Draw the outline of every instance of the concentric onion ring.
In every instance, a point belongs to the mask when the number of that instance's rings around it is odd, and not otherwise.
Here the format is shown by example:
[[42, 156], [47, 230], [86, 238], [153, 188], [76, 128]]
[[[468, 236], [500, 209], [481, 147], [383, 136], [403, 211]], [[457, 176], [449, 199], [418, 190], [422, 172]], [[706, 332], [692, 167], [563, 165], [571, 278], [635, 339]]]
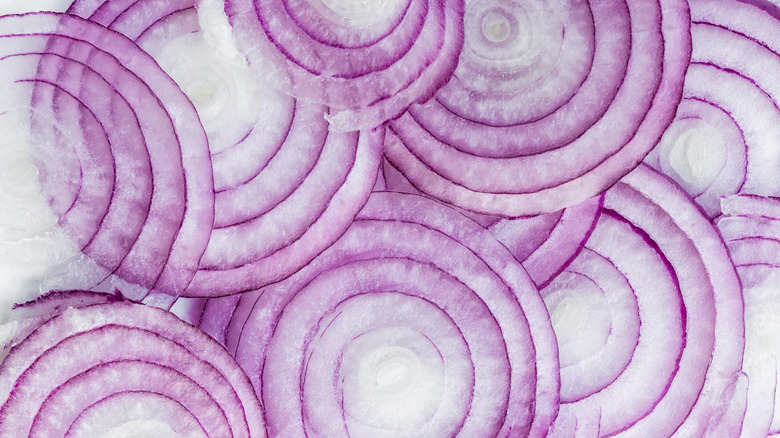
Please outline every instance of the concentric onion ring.
[[39, 13], [0, 17], [0, 38], [7, 43], [2, 45], [4, 108], [0, 117], [22, 122], [15, 128], [32, 147], [25, 148], [31, 163], [38, 166], [40, 185], [60, 225], [99, 267], [97, 276], [72, 269], [68, 274], [83, 287], [91, 287], [111, 273], [146, 290], [154, 290], [174, 295], [184, 290], [192, 278], [209, 237], [208, 226], [213, 220], [213, 182], [206, 138], [193, 107], [176, 85], [149, 56], [122, 35], [76, 17], [63, 14]]
[[149, 436], [172, 437], [262, 437], [266, 434], [261, 407], [246, 377], [232, 358], [221, 346], [200, 331], [163, 310], [126, 302], [115, 302], [68, 309], [44, 323], [12, 350], [0, 366], [0, 433], [5, 436], [54, 437], [136, 436], [144, 431]]
[[329, 118], [332, 130], [343, 131], [375, 127], [404, 111], [410, 104], [427, 100], [451, 76], [463, 43], [463, 0], [389, 0], [370, 2], [356, 2], [352, 0], [202, 0], [201, 15], [227, 16], [231, 28], [221, 44], [229, 46], [236, 45], [260, 76], [268, 79], [270, 84], [298, 98], [324, 104], [337, 110]]
[[780, 139], [780, 87], [773, 72], [780, 68], [780, 8], [765, 2], [731, 2], [712, 0], [691, 0], [693, 52], [684, 87], [684, 98], [675, 120], [665, 134], [659, 146], [648, 158], [648, 163], [672, 177], [688, 191], [713, 219], [720, 213], [720, 199], [725, 196], [741, 193], [775, 196], [780, 194], [780, 182], [776, 170], [780, 164], [780, 155], [776, 146]]
[[722, 215], [716, 223], [726, 242], [743, 284], [745, 308], [745, 363], [744, 368], [749, 380], [747, 406], [744, 425], [742, 432], [743, 436], [764, 436], [780, 432], [780, 413], [777, 408], [780, 404], [778, 400], [778, 359], [780, 352], [777, 335], [778, 327], [778, 312], [780, 305], [780, 199], [750, 195], [735, 195], [722, 199]]
[[[686, 2], [676, 0], [611, 2], [514, 0], [510, 2], [485, 0], [468, 2], [466, 17], [466, 43], [453, 79], [426, 104], [412, 106], [408, 112], [390, 124], [393, 135], [387, 136], [385, 156], [421, 192], [471, 211], [511, 217], [553, 212], [597, 195], [633, 168], [653, 147], [674, 116], [690, 54], [689, 16]], [[507, 28], [506, 35], [491, 36], [495, 26]]]
[[705, 436], [717, 428], [731, 436], [741, 427], [742, 417], [733, 415], [744, 395], [745, 381], [741, 371], [744, 336], [741, 287], [726, 249], [713, 226], [680, 187], [643, 164], [606, 192], [603, 212], [594, 231], [579, 256], [542, 292], [559, 342], [562, 381], [560, 422], [599, 422], [599, 436]]
[[175, 2], [105, 0], [74, 2], [71, 10], [133, 38], [173, 77], [195, 104], [209, 138], [216, 189], [214, 230], [197, 274], [184, 296], [219, 296], [255, 289], [286, 277], [304, 265], [339, 237], [365, 202], [374, 182], [382, 146], [382, 130], [341, 133], [329, 132], [325, 116], [330, 110], [325, 106], [296, 100], [264, 85], [241, 59], [230, 59], [209, 43], [207, 32], [201, 29], [194, 1], [180, 0]]
[[454, 210], [419, 196], [377, 191], [344, 236], [309, 265], [285, 281], [242, 296], [208, 300], [202, 320], [202, 327], [225, 342], [252, 380], [265, 406], [271, 436], [433, 436], [544, 436], [556, 413], [558, 389], [555, 342], [543, 304], [530, 279], [512, 255], [485, 230]]

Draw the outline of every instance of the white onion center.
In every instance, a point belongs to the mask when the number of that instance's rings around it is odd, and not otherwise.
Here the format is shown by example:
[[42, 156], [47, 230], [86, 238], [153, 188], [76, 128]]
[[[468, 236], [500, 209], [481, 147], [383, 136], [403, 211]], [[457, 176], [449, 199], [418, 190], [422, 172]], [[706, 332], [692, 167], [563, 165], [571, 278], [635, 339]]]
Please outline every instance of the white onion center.
[[586, 289], [582, 290], [564, 289], [555, 292], [544, 298], [550, 312], [553, 328], [559, 341], [560, 357], [561, 366], [564, 366], [578, 362], [597, 353], [607, 342], [611, 328], [611, 316], [608, 303], [602, 294], [591, 293]]
[[701, 190], [712, 183], [726, 164], [726, 142], [717, 129], [702, 119], [692, 118], [675, 121], [665, 133], [659, 146], [665, 154], [665, 158], [678, 181]]
[[[194, 105], [209, 138], [210, 151], [214, 154], [221, 152], [235, 145], [255, 124], [259, 113], [265, 101], [263, 87], [244, 61], [226, 59], [219, 50], [208, 43], [204, 32], [195, 32], [181, 35], [171, 40], [157, 53], [153, 53], [154, 58], [160, 65], [177, 83]], [[273, 112], [273, 107], [265, 109]]]
[[366, 425], [387, 430], [407, 430], [423, 424], [437, 412], [444, 389], [444, 365], [439, 352], [427, 337], [412, 329], [401, 327], [388, 327], [369, 331], [359, 336], [345, 349], [340, 373], [343, 379], [344, 409], [349, 416]]
[[486, 14], [482, 19], [482, 30], [483, 34], [489, 41], [498, 43], [507, 40], [509, 37], [512, 29], [510, 20], [503, 14], [493, 11]]

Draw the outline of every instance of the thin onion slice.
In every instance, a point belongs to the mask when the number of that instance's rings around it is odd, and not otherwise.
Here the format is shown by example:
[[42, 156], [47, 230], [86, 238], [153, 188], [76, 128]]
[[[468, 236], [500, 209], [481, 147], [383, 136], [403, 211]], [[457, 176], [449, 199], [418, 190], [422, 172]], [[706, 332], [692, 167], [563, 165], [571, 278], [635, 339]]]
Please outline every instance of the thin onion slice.
[[[508, 26], [506, 39], [464, 51], [453, 79], [429, 103], [412, 106], [408, 112], [390, 124], [394, 136], [387, 136], [385, 156], [417, 189], [438, 199], [475, 212], [512, 217], [553, 212], [595, 196], [626, 174], [651, 150], [672, 119], [681, 95], [684, 74], [690, 58], [690, 20], [686, 3], [677, 0], [610, 2], [557, 2], [515, 1], [483, 10], [481, 2], [469, 3], [465, 21], [481, 23], [477, 30], [467, 29], [466, 47], [476, 47], [478, 39], [496, 39], [491, 26]], [[558, 102], [536, 115], [514, 110], [519, 94], [534, 95], [546, 89], [542, 97], [529, 97], [530, 102]], [[564, 36], [559, 46], [545, 47], [548, 42], [559, 40], [562, 32]], [[480, 60], [478, 75], [470, 65]], [[540, 17], [540, 21], [531, 22], [526, 16]], [[511, 39], [514, 49], [503, 50]], [[520, 44], [523, 37], [531, 43]]]
[[155, 436], [244, 437], [266, 436], [262, 409], [245, 375], [224, 349], [197, 329], [164, 310], [126, 302], [114, 302], [68, 309], [44, 323], [12, 350], [0, 366], [0, 431], [5, 435], [40, 437], [63, 436], [119, 436], [141, 429]]
[[484, 229], [456, 211], [419, 196], [377, 191], [344, 236], [305, 268], [283, 282], [241, 296], [207, 300], [201, 326], [223, 341], [249, 375], [266, 406], [270, 434], [281, 436], [321, 435], [328, 436], [492, 436], [497, 435], [544, 436], [556, 413], [558, 389], [555, 342], [543, 304], [530, 279], [515, 258]]
[[[2, 115], [21, 114], [22, 130], [28, 130], [24, 138], [35, 145], [27, 150], [32, 163], [41, 166], [39, 180], [59, 223], [72, 237], [80, 249], [99, 265], [105, 275], [112, 273], [145, 289], [176, 295], [190, 283], [209, 237], [209, 225], [213, 220], [213, 182], [206, 138], [193, 107], [176, 85], [149, 56], [123, 36], [77, 17], [63, 14], [41, 13], [0, 18], [4, 63], [12, 64], [32, 59], [38, 70], [3, 68], [3, 91], [15, 93], [16, 101], [10, 101], [13, 110]], [[64, 169], [57, 169], [50, 157], [63, 155]], [[71, 175], [82, 175], [82, 179], [72, 179]], [[74, 140], [69, 146], [62, 138]], [[58, 133], [75, 133], [62, 137]]]
[[241, 58], [230, 58], [210, 43], [208, 29], [202, 29], [193, 0], [181, 0], [174, 2], [109, 0], [97, 1], [75, 1], [70, 10], [135, 39], [177, 82], [195, 104], [208, 136], [215, 177], [215, 212], [214, 229], [198, 273], [184, 295], [189, 296], [218, 296], [251, 290], [284, 278], [299, 269], [339, 237], [366, 200], [374, 180], [382, 145], [382, 129], [343, 133], [329, 132], [325, 116], [330, 110], [325, 106], [296, 100], [263, 84]]
[[728, 2], [713, 0], [691, 0], [693, 53], [684, 88], [684, 100], [673, 123], [654, 152], [648, 158], [648, 163], [672, 177], [690, 193], [712, 218], [719, 216], [721, 197], [741, 193], [774, 196], [780, 194], [780, 181], [775, 170], [780, 164], [780, 154], [776, 147], [780, 137], [780, 89], [772, 72], [780, 68], [780, 39], [777, 35], [780, 30], [780, 8], [764, 2]]
[[750, 195], [735, 195], [722, 199], [723, 215], [717, 221], [717, 225], [726, 241], [744, 287], [745, 317], [746, 327], [744, 369], [749, 380], [747, 406], [742, 434], [746, 437], [763, 436], [780, 431], [780, 414], [777, 410], [778, 402], [778, 357], [780, 353], [778, 339], [774, 334], [778, 330], [777, 313], [780, 302], [780, 228], [780, 199]]
[[203, 0], [199, 12], [206, 21], [223, 23], [223, 28], [213, 33], [220, 46], [236, 47], [247, 57], [253, 69], [273, 86], [298, 98], [324, 104], [336, 110], [328, 118], [334, 131], [346, 131], [375, 127], [401, 113], [412, 103], [425, 101], [450, 78], [463, 43], [463, 0], [388, 0], [373, 2], [355, 2], [351, 0]]
[[600, 435], [637, 436], [702, 436], [715, 430], [728, 431], [728, 437], [741, 427], [745, 382], [741, 373], [744, 333], [741, 286], [723, 241], [708, 219], [678, 185], [643, 164], [605, 193], [604, 212], [582, 253], [542, 293], [549, 307], [560, 348], [562, 388], [561, 422], [575, 417], [578, 422], [599, 414]]

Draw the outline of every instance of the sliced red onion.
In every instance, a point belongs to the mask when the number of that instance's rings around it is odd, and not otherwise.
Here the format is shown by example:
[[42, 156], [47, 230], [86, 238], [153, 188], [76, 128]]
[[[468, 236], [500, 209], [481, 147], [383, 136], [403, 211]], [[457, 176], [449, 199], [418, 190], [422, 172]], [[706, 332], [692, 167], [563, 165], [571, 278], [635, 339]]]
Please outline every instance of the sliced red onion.
[[208, 29], [201, 29], [192, 0], [171, 2], [111, 0], [97, 1], [75, 1], [71, 10], [133, 38], [159, 62], [194, 102], [208, 135], [214, 167], [216, 196], [214, 230], [198, 274], [185, 294], [191, 296], [227, 295], [253, 289], [284, 278], [299, 269], [339, 237], [365, 202], [374, 181], [382, 144], [382, 130], [329, 134], [325, 116], [329, 110], [325, 106], [298, 101], [264, 85], [241, 59], [228, 57], [208, 41]]
[[577, 255], [595, 228], [603, 203], [603, 197], [595, 197], [561, 211], [528, 218], [503, 219], [490, 226], [489, 230], [520, 260], [531, 277], [540, 289], [546, 287]]
[[201, 0], [199, 11], [204, 20], [230, 25], [213, 33], [222, 46], [235, 47], [245, 54], [253, 68], [273, 86], [290, 93], [298, 98], [327, 105], [337, 110], [328, 117], [332, 130], [343, 131], [376, 127], [388, 119], [396, 117], [412, 103], [425, 101], [452, 76], [463, 41], [463, 0], [389, 0], [373, 2], [357, 2], [350, 0]]
[[[108, 273], [115, 273], [125, 281], [165, 293], [176, 294], [185, 288], [193, 276], [208, 239], [208, 228], [213, 219], [212, 175], [205, 136], [192, 106], [179, 89], [151, 58], [126, 38], [102, 27], [70, 15], [42, 13], [0, 18], [0, 34], [3, 40], [3, 85], [23, 99], [9, 102], [14, 112], [4, 112], [3, 117], [21, 114], [23, 137], [26, 142], [34, 141], [35, 147], [27, 149], [30, 162], [39, 166], [41, 186], [62, 228], [68, 232], [78, 247]], [[52, 156], [62, 156], [61, 169], [53, 165]], [[33, 111], [25, 118], [31, 102]], [[66, 133], [65, 142], [57, 133]], [[29, 69], [30, 65], [37, 65], [36, 72]]]
[[506, 3], [481, 1], [468, 4], [466, 42], [455, 77], [428, 103], [411, 107], [408, 113], [389, 125], [399, 141], [387, 141], [385, 156], [416, 188], [431, 196], [471, 211], [511, 217], [552, 212], [582, 201], [603, 191], [626, 173], [651, 150], [672, 119], [681, 95], [683, 77], [690, 55], [689, 13], [685, 2], [675, 0], [611, 2], [541, 2], [521, 0]]
[[744, 412], [744, 376], [740, 377], [744, 339], [743, 307], [740, 283], [721, 237], [703, 214], [681, 188], [643, 164], [606, 192], [603, 214], [581, 253], [543, 292], [559, 342], [561, 370], [561, 430], [574, 417], [577, 423], [599, 420], [599, 436], [702, 436], [715, 430], [734, 432], [740, 428]]
[[217, 343], [195, 328], [163, 310], [124, 301], [68, 309], [39, 327], [11, 351], [0, 367], [0, 432], [4, 435], [39, 437], [66, 436], [72, 437], [125, 436], [143, 431], [151, 436], [236, 437], [266, 437], [262, 408], [246, 377], [229, 354]]
[[720, 213], [720, 198], [737, 193], [751, 193], [763, 195], [776, 195], [780, 193], [780, 182], [776, 170], [780, 163], [780, 154], [776, 146], [780, 138], [780, 87], [773, 72], [780, 68], [780, 8], [764, 2], [731, 2], [712, 0], [696, 0], [691, 2], [693, 50], [692, 63], [686, 76], [683, 101], [674, 122], [667, 131], [658, 147], [648, 158], [648, 162], [680, 183], [713, 218]]
[[201, 325], [229, 347], [252, 380], [265, 405], [270, 436], [451, 436], [544, 436], [556, 413], [558, 390], [556, 348], [544, 306], [530, 279], [513, 256], [483, 228], [452, 209], [419, 196], [379, 191], [373, 194], [356, 221], [338, 242], [289, 279], [243, 296], [208, 300]]
[[778, 401], [778, 358], [780, 352], [775, 334], [779, 328], [777, 314], [780, 304], [780, 220], [780, 199], [750, 195], [736, 195], [722, 199], [723, 216], [717, 220], [717, 224], [728, 246], [744, 288], [746, 338], [744, 370], [749, 380], [747, 406], [742, 435], [746, 437], [763, 436], [780, 432], [780, 415], [777, 411]]

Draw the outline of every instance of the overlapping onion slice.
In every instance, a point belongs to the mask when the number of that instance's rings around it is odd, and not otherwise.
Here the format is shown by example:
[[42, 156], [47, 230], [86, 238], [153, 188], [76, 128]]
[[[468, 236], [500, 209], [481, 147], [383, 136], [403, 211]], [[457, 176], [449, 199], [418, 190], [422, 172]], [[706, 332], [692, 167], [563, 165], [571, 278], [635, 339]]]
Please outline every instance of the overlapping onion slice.
[[215, 30], [214, 37], [225, 47], [237, 47], [247, 58], [254, 69], [272, 85], [298, 98], [327, 105], [336, 110], [328, 116], [333, 130], [344, 131], [375, 127], [401, 113], [412, 103], [425, 101], [450, 78], [463, 43], [463, 0], [384, 0], [371, 2], [348, 0], [201, 0], [199, 13], [209, 22], [229, 23], [231, 29]]
[[489, 232], [452, 209], [420, 196], [376, 191], [345, 235], [306, 267], [283, 282], [241, 296], [208, 300], [199, 326], [226, 344], [250, 377], [265, 406], [270, 436], [385, 436], [430, 437], [453, 436], [544, 436], [558, 409], [557, 357], [554, 337], [541, 297], [520, 264]]
[[209, 138], [216, 190], [214, 230], [200, 268], [185, 296], [217, 296], [251, 290], [286, 277], [300, 268], [340, 236], [367, 199], [375, 179], [382, 147], [383, 131], [379, 129], [345, 133], [330, 133], [325, 117], [330, 110], [325, 106], [296, 100], [263, 84], [242, 58], [233, 58], [208, 42], [208, 30], [202, 30], [193, 0], [180, 0], [175, 2], [107, 0], [74, 2], [71, 10], [133, 38], [172, 76], [195, 104]]
[[[266, 435], [262, 409], [246, 376], [225, 349], [199, 330], [161, 309], [125, 302], [112, 302], [67, 309], [48, 320], [13, 348], [0, 367], [0, 435], [20, 437], [50, 437], [59, 436], [80, 437], [113, 436], [198, 437], [261, 437]], [[57, 296], [57, 301], [67, 301], [67, 296]]]
[[[595, 423], [598, 436], [734, 436], [741, 426], [746, 380], [741, 370], [744, 341], [743, 309], [740, 283], [725, 246], [717, 231], [682, 189], [664, 176], [643, 164], [606, 192], [603, 212], [593, 233], [576, 259], [541, 292], [548, 307], [559, 344], [561, 373], [561, 412], [556, 423], [556, 430], [571, 430], [572, 426]], [[726, 435], [712, 435], [716, 429]]]
[[678, 0], [593, 2], [584, 1], [476, 0], [467, 2], [465, 46], [453, 79], [425, 104], [411, 106], [408, 112], [390, 125], [393, 135], [387, 136], [385, 156], [416, 188], [431, 196], [472, 211], [510, 217], [553, 212], [598, 194], [631, 170], [651, 150], [674, 116], [690, 54], [690, 20], [686, 3]]
[[[208, 241], [213, 215], [213, 182], [206, 137], [193, 107], [178, 87], [149, 56], [124, 36], [74, 16], [50, 13], [0, 17], [1, 84], [3, 95], [0, 123], [15, 135], [4, 138], [3, 154], [18, 154], [22, 178], [27, 180], [33, 197], [39, 187], [55, 218], [25, 236], [21, 246], [35, 247], [57, 232], [54, 221], [76, 244], [57, 243], [56, 249], [82, 250], [93, 262], [92, 273], [69, 266], [64, 284], [72, 282], [87, 288], [111, 273], [143, 289], [176, 295], [190, 283]], [[52, 263], [67, 262], [70, 254], [54, 257]]]
[[736, 195], [722, 199], [723, 216], [718, 219], [717, 224], [728, 246], [744, 288], [745, 318], [745, 371], [749, 379], [747, 411], [741, 436], [747, 437], [765, 436], [780, 432], [780, 413], [778, 409], [778, 357], [780, 353], [777, 333], [780, 328], [780, 242], [780, 199], [748, 195]]
[[[506, 246], [521, 263], [539, 288], [543, 288], [565, 268], [579, 252], [592, 232], [600, 213], [604, 197], [598, 196], [565, 209], [552, 213], [513, 219], [475, 213], [465, 210], [460, 211], [492, 232], [497, 239]], [[406, 193], [421, 194], [409, 181], [385, 160], [380, 182], [382, 189]]]
[[777, 172], [780, 162], [780, 150], [776, 147], [780, 139], [780, 88], [775, 73], [780, 67], [780, 8], [765, 2], [737, 2], [710, 0], [691, 1], [693, 51], [692, 62], [685, 79], [684, 96], [675, 120], [665, 134], [660, 144], [648, 157], [647, 162], [679, 182], [713, 218], [720, 213], [720, 197], [738, 193], [780, 195], [780, 177]]

